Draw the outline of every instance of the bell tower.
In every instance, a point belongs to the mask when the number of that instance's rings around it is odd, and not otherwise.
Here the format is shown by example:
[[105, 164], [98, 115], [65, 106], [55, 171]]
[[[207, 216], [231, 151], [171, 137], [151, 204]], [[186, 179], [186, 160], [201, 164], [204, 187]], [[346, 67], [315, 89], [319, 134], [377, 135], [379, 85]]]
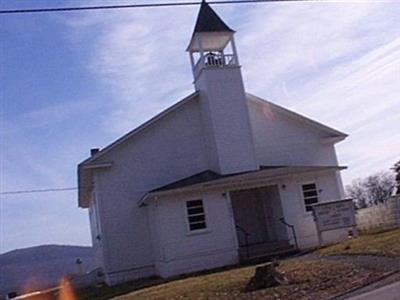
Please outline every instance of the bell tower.
[[207, 3], [203, 0], [192, 37], [187, 50], [190, 56], [195, 88], [199, 93], [209, 161], [211, 169], [222, 174], [227, 174], [258, 169], [255, 154], [246, 96], [234, 37], [234, 33]]
[[204, 68], [235, 66], [239, 66], [238, 57], [234, 39], [234, 31], [228, 27], [209, 5], [203, 0], [193, 34], [187, 50], [190, 54], [192, 69], [195, 82]]

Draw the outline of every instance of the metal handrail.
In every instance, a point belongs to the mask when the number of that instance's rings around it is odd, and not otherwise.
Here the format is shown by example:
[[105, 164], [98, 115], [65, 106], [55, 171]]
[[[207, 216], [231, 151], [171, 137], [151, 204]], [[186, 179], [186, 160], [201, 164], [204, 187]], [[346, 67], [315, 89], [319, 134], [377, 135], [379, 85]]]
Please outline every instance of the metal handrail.
[[283, 217], [279, 219], [281, 223], [282, 223], [286, 226], [290, 228], [292, 230], [292, 234], [294, 239], [296, 250], [299, 250], [297, 239], [297, 237], [294, 225], [290, 224], [285, 221], [284, 217]]
[[246, 254], [246, 258], [248, 259], [250, 255], [249, 254], [249, 245], [248, 238], [250, 235], [247, 231], [240, 226], [239, 225], [235, 225], [237, 229], [239, 229], [243, 234], [244, 232], [245, 238], [245, 244]]

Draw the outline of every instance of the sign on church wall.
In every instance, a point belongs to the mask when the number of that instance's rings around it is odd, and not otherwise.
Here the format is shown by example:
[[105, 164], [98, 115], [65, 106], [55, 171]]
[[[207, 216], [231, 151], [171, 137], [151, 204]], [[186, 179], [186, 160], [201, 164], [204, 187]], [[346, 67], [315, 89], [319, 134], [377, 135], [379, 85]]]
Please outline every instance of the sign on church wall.
[[337, 229], [356, 226], [355, 212], [353, 203], [352, 199], [346, 199], [330, 202], [320, 203], [313, 205], [314, 218], [319, 232], [327, 231]]

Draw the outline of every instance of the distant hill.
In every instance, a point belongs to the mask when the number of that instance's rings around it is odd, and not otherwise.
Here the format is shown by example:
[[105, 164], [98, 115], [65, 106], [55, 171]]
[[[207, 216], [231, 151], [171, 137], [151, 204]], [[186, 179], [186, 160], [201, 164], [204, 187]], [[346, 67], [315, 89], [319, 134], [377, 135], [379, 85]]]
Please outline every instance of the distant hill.
[[81, 259], [86, 270], [91, 270], [95, 267], [93, 257], [92, 248], [88, 247], [48, 245], [40, 246], [11, 251], [0, 255], [0, 295], [4, 295], [11, 291], [30, 291], [55, 286], [66, 275], [76, 274], [78, 270], [76, 263], [77, 258]]

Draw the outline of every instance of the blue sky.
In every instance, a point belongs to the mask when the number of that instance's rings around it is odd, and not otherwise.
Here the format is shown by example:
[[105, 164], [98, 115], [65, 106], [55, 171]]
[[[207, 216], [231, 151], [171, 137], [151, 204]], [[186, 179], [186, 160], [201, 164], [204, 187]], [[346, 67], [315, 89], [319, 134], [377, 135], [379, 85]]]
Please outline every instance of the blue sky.
[[[0, 19], [1, 52], [0, 71], [1, 121], [0, 126], [1, 191], [5, 191], [76, 186], [76, 164], [87, 156], [91, 147], [102, 147], [193, 91], [189, 60], [185, 52], [194, 24], [198, 7], [145, 9], [21, 15], [2, 15]], [[352, 179], [390, 168], [400, 156], [400, 3], [396, 1], [326, 1], [298, 3], [276, 3], [213, 7], [237, 33], [237, 43], [246, 87], [248, 91], [313, 118], [350, 134], [350, 138], [337, 146], [340, 163], [350, 168], [342, 173], [345, 183], [350, 183]], [[76, 191], [68, 192], [1, 196], [0, 209], [0, 252], [47, 243], [90, 245], [89, 226], [87, 212], [78, 208]], [[1, 1], [0, 9], [53, 6], [109, 4], [109, 1], [20, 1]]]

